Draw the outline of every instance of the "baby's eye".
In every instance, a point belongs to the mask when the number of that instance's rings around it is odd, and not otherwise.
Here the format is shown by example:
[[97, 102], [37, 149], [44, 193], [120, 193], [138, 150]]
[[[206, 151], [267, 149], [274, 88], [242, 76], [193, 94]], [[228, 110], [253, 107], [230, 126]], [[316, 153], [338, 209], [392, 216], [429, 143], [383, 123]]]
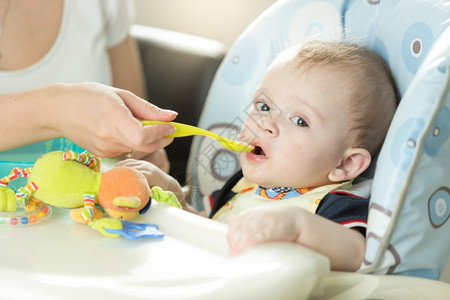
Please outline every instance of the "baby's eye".
[[255, 105], [256, 109], [260, 111], [270, 111], [270, 107], [264, 102], [256, 102]]
[[291, 120], [295, 125], [302, 127], [307, 127], [309, 126], [305, 120], [302, 117], [298, 116], [294, 116], [296, 117], [292, 117]]

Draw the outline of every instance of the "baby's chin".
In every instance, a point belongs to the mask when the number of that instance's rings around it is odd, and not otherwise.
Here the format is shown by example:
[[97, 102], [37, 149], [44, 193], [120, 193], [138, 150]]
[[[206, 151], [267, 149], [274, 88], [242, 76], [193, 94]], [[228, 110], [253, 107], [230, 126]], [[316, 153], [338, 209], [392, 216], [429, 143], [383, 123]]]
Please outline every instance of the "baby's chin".
[[276, 187], [283, 187], [296, 189], [299, 188], [308, 188], [310, 184], [302, 183], [306, 186], [301, 186], [297, 185], [302, 181], [300, 180], [295, 180], [295, 182], [289, 178], [285, 178], [282, 180], [281, 176], [271, 173], [267, 171], [261, 170], [258, 168], [251, 168], [251, 165], [244, 164], [242, 167], [242, 171], [245, 178], [252, 183], [264, 188], [268, 189]]
[[276, 181], [275, 183], [273, 179], [273, 176], [270, 175], [270, 173], [266, 171], [262, 171], [255, 167], [252, 168], [252, 166], [248, 164], [244, 164], [243, 166], [242, 164], [242, 171], [245, 178], [249, 181], [262, 187], [266, 188], [270, 188], [280, 186], [284, 186], [282, 185], [276, 185]]

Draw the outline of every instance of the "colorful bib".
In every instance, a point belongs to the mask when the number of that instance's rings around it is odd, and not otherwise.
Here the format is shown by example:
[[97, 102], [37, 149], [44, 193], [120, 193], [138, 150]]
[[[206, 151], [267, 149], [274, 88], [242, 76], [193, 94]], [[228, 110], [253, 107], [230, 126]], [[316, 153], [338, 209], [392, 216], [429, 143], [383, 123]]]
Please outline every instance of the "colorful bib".
[[225, 223], [227, 223], [228, 216], [232, 214], [238, 214], [265, 205], [290, 205], [303, 208], [314, 214], [320, 202], [326, 194], [338, 189], [347, 189], [351, 186], [351, 182], [346, 182], [327, 185], [311, 189], [311, 188], [302, 189], [282, 188], [279, 187], [270, 189], [265, 189], [243, 178], [231, 190], [237, 194], [214, 215], [212, 219]]

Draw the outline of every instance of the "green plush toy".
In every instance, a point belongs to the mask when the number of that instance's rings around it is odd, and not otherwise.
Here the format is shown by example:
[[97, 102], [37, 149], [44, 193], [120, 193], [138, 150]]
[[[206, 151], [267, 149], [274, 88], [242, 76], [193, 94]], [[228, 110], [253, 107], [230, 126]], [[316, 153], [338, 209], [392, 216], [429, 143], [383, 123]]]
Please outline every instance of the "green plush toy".
[[[110, 233], [104, 229], [121, 230], [124, 224], [119, 220], [130, 220], [139, 214], [145, 213], [150, 207], [152, 198], [160, 202], [166, 202], [181, 209], [181, 206], [173, 193], [154, 187], [150, 189], [144, 176], [136, 170], [128, 167], [117, 167], [100, 174], [100, 159], [85, 153], [79, 154], [72, 151], [68, 152], [56, 151], [45, 154], [39, 158], [31, 169], [15, 169], [7, 176], [0, 180], [0, 211], [11, 212], [16, 211], [17, 207], [16, 200], [28, 211], [34, 211], [47, 205], [73, 209], [70, 214], [75, 221], [89, 224], [93, 228], [108, 236], [119, 236], [115, 233]], [[8, 187], [8, 183], [19, 177], [28, 177], [27, 185], [17, 190], [16, 195]], [[112, 218], [103, 218], [103, 212], [95, 206], [97, 204], [102, 207], [105, 212]]]

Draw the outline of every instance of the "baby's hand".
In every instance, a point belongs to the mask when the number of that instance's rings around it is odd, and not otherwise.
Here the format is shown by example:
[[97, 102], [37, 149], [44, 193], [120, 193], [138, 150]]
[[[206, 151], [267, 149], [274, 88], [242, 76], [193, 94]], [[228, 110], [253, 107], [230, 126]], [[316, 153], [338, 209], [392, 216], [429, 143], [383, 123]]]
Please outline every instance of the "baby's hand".
[[260, 244], [268, 242], [295, 242], [300, 234], [299, 222], [297, 220], [299, 216], [297, 208], [289, 206], [282, 206], [280, 207], [271, 206], [260, 208], [234, 216], [229, 216], [229, 229], [227, 237], [229, 248], [231, 254], [236, 254], [240, 253], [247, 248]]
[[118, 161], [117, 166], [124, 166], [132, 168], [137, 170], [145, 176], [150, 187], [157, 186], [166, 191], [170, 191], [174, 193], [181, 205], [183, 209], [193, 213], [198, 213], [187, 202], [184, 197], [181, 186], [178, 181], [154, 164], [143, 160], [129, 159]]
[[[144, 160], [132, 159], [125, 159], [117, 163], [117, 166], [123, 166], [132, 168], [137, 170], [145, 176], [150, 187], [158, 186], [164, 190], [167, 190], [175, 192], [173, 189], [177, 189], [179, 187], [179, 183], [172, 177], [153, 163]], [[175, 191], [178, 192], [178, 190]]]
[[[133, 154], [133, 159], [141, 161], [145, 161], [149, 162], [160, 169], [166, 173], [169, 173], [170, 167], [170, 163], [168, 159], [167, 154], [165, 149], [160, 149], [156, 151], [151, 153], [141, 152], [138, 151]], [[127, 154], [123, 154], [117, 157], [121, 160], [125, 160], [127, 156]]]

